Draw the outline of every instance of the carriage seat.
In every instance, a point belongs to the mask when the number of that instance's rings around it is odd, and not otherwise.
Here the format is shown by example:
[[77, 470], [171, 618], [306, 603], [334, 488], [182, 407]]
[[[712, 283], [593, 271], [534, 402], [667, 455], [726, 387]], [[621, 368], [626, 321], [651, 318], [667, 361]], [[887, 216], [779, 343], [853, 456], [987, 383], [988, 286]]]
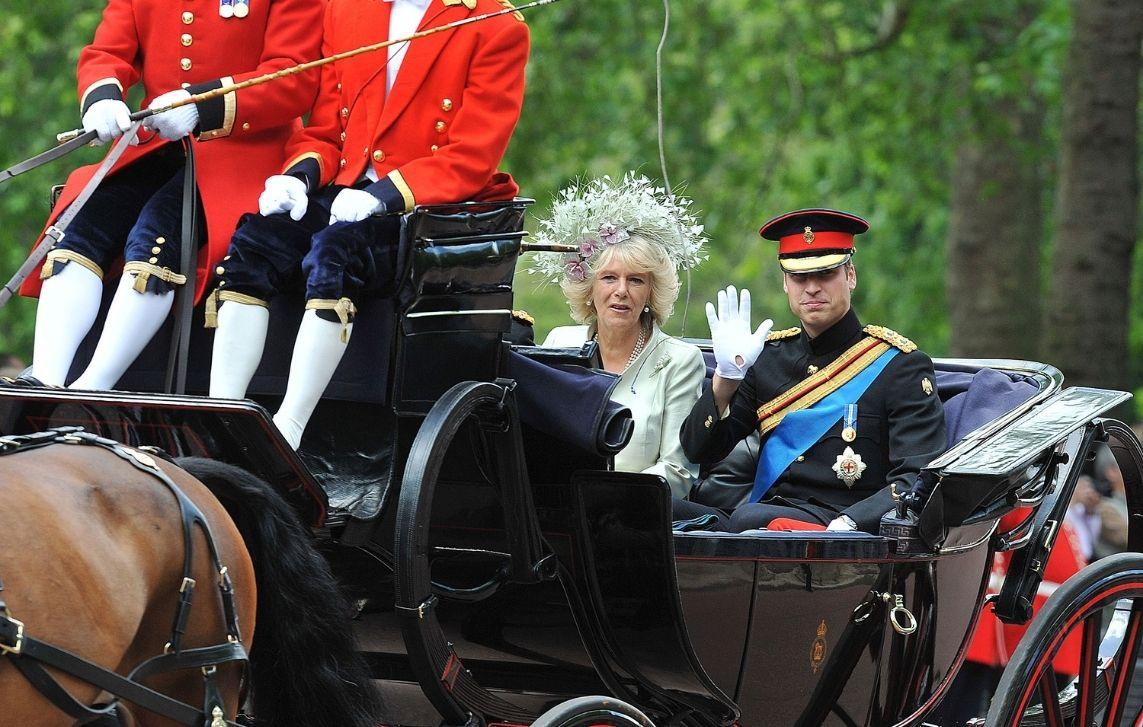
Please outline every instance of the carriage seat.
[[[1023, 376], [985, 368], [972, 372], [960, 370], [940, 370], [936, 370], [936, 386], [938, 395], [944, 404], [947, 446], [951, 447], [971, 432], [1017, 407], [1037, 392], [1036, 385]], [[692, 489], [690, 499], [701, 504], [728, 509], [744, 504], [753, 486], [759, 449], [759, 436], [756, 432], [739, 443], [722, 462], [704, 469], [701, 478]], [[708, 366], [708, 378], [713, 375], [713, 354], [704, 351]]]

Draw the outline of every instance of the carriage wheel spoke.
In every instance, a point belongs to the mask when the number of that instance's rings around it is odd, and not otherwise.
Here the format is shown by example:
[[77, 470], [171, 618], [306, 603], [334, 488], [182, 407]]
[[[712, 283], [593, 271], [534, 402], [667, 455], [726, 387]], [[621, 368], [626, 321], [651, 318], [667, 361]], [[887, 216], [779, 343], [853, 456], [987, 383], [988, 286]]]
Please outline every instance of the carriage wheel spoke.
[[1080, 671], [1077, 686], [1077, 714], [1076, 725], [1086, 727], [1094, 722], [1095, 700], [1097, 692], [1098, 665], [1099, 665], [1098, 653], [1102, 629], [1102, 611], [1097, 610], [1083, 620], [1079, 666]]
[[1064, 727], [1065, 723], [1059, 699], [1054, 673], [1049, 664], [1047, 668], [1041, 672], [1038, 682], [1038, 689], [1040, 694], [1045, 724], [1049, 727]]
[[[1137, 661], [1140, 656], [1140, 642], [1143, 637], [1143, 599], [1138, 599], [1133, 602], [1133, 608], [1126, 627], [1121, 651], [1117, 658], [1117, 667], [1108, 703], [1108, 712], [1104, 724], [1108, 727], [1118, 727], [1122, 721], [1123, 711], [1127, 704]], [[1133, 724], [1137, 727], [1143, 724], [1143, 712], [1135, 718]]]

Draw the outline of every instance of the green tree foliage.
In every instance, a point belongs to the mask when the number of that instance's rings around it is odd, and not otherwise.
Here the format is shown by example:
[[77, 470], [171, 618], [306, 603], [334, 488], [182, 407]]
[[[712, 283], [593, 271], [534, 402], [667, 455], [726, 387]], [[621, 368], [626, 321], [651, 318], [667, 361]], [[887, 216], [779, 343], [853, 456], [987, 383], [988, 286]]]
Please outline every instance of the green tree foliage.
[[[1043, 97], [1058, 98], [1059, 65], [1067, 39], [1066, 2], [1049, 0], [1030, 22], [1016, 15], [1027, 2], [973, 0], [949, 3], [795, 1], [767, 7], [740, 0], [672, 4], [671, 31], [663, 62], [668, 174], [702, 208], [712, 240], [710, 261], [694, 274], [688, 335], [707, 334], [700, 306], [729, 281], [752, 288], [759, 311], [783, 326], [794, 324], [781, 291], [772, 246], [755, 235], [763, 220], [793, 208], [822, 205], [850, 210], [869, 217], [872, 231], [859, 241], [857, 303], [865, 319], [895, 326], [938, 354], [947, 350], [949, 334], [943, 283], [953, 141], [989, 120], [990, 104], [1032, 84]], [[562, 3], [531, 18], [534, 46], [524, 118], [510, 152], [509, 165], [543, 214], [553, 189], [577, 174], [615, 174], [633, 166], [659, 176], [655, 130], [654, 56], [664, 13], [660, 3]], [[540, 330], [567, 320], [558, 292], [522, 285], [520, 302], [537, 310]], [[1051, 148], [1026, 150], [1048, 163]], [[1013, 41], [1009, 27], [1019, 20], [1022, 28]]]
[[[54, 134], [79, 126], [75, 69], [79, 51], [92, 35], [103, 5], [54, 1], [23, 4], [0, 15], [0, 53], [4, 59], [4, 72], [0, 74], [0, 166], [5, 167], [54, 145]], [[63, 182], [73, 165], [99, 160], [102, 150], [84, 150], [9, 181], [0, 187], [0, 277], [5, 283], [24, 260], [31, 245], [36, 241], [48, 212], [51, 186]], [[0, 311], [0, 351], [15, 353], [27, 359], [30, 355], [35, 303], [26, 299], [15, 299]]]

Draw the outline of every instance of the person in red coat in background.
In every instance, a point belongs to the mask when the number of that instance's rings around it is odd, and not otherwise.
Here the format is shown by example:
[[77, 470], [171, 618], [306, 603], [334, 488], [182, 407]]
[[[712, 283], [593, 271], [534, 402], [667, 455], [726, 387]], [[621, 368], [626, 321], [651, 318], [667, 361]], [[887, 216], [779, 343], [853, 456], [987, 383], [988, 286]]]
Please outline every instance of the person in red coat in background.
[[[22, 294], [39, 297], [31, 375], [46, 385], [63, 385], [79, 345], [92, 326], [100, 306], [104, 277], [117, 271], [120, 258], [124, 269], [92, 361], [72, 387], [104, 390], [113, 386], [161, 325], [170, 310], [176, 287], [186, 281], [186, 271], [179, 270], [184, 155], [178, 140], [193, 134], [196, 155], [200, 237], [196, 298], [205, 290], [211, 269], [221, 259], [241, 213], [255, 209], [262, 180], [282, 165], [285, 145], [315, 97], [318, 75], [315, 70], [165, 112], [148, 118], [135, 145], [127, 150], [49, 253], [38, 279], [25, 281]], [[115, 140], [131, 127], [125, 93], [141, 81], [146, 105], [154, 109], [200, 93], [318, 58], [320, 48], [320, 22], [325, 0], [109, 0], [91, 44], [82, 50], [78, 65], [79, 96], [84, 130], [97, 131], [100, 144]], [[71, 204], [97, 167], [93, 165], [74, 171], [51, 215], [49, 225]]]
[[[940, 709], [938, 721], [942, 723], [962, 724], [970, 718], [984, 715], [1003, 671], [1029, 626], [1004, 624], [996, 617], [991, 607], [984, 607], [965, 653], [965, 661]], [[1064, 520], [1047, 562], [1043, 579], [1034, 598], [1033, 613], [1038, 613], [1052, 593], [1087, 564], [1078, 536], [1071, 522]], [[1069, 679], [1077, 675], [1081, 645], [1079, 632], [1074, 632], [1067, 637], [1053, 661], [1053, 669], [1058, 677]], [[988, 595], [998, 594], [1006, 576], [1012, 552], [994, 553]], [[1015, 527], [1028, 516], [1028, 509], [1020, 508], [1001, 518], [997, 531], [1004, 532]]]
[[[214, 296], [218, 306], [210, 391], [212, 397], [242, 398], [262, 356], [268, 322], [267, 299], [287, 284], [301, 262], [306, 282], [306, 310], [295, 344], [286, 395], [274, 420], [290, 444], [297, 449], [309, 417], [337, 367], [352, 332], [356, 298], [391, 295], [394, 289], [399, 215], [419, 204], [512, 199], [519, 189], [511, 177], [497, 169], [518, 121], [523, 99], [529, 36], [521, 17], [513, 12], [323, 66], [318, 98], [306, 129], [297, 133], [289, 143], [290, 157], [281, 174], [268, 178], [259, 201], [260, 214], [246, 216], [236, 232]], [[327, 56], [503, 8], [497, 0], [331, 0], [326, 11], [323, 52]]]

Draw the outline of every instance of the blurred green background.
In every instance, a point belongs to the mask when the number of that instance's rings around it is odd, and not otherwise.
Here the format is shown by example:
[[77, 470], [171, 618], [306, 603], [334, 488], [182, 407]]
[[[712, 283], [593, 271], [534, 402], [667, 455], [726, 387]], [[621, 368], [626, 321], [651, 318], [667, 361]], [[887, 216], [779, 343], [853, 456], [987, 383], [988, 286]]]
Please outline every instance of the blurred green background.
[[[1134, 252], [1139, 234], [1140, 45], [1143, 40], [1143, 2], [1116, 0], [812, 0], [760, 3], [743, 0], [671, 0], [670, 31], [662, 57], [666, 163], [670, 185], [693, 199], [711, 235], [710, 259], [693, 274], [668, 331], [701, 337], [708, 335], [702, 305], [728, 282], [752, 289], [756, 317], [773, 316], [777, 328], [795, 325], [781, 290], [773, 244], [757, 238], [759, 224], [773, 215], [800, 207], [828, 205], [869, 218], [872, 230], [859, 240], [857, 306], [863, 320], [896, 328], [935, 355], [1032, 358], [1059, 365], [1070, 382], [1131, 389], [1143, 395], [1143, 263]], [[555, 193], [575, 177], [638, 171], [661, 179], [656, 129], [655, 55], [666, 11], [661, 0], [564, 1], [529, 12], [532, 48], [524, 113], [504, 164], [536, 202], [532, 215], [543, 216]], [[0, 167], [53, 145], [55, 132], [78, 126], [73, 67], [103, 8], [96, 0], [22, 0], [0, 17]], [[17, 268], [47, 214], [47, 191], [76, 164], [100, 158], [94, 148], [0, 185], [0, 273], [6, 278]], [[537, 318], [537, 338], [569, 319], [558, 289], [520, 271], [516, 304]], [[19, 299], [0, 311], [0, 351], [29, 358], [35, 302]]]

